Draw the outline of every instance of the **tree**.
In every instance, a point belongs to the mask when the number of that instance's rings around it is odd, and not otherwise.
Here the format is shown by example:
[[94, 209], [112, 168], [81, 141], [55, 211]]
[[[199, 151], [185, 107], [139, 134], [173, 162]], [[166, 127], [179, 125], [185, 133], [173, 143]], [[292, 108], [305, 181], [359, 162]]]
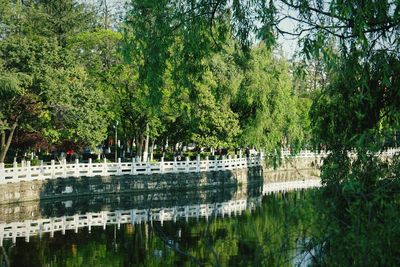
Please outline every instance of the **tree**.
[[32, 82], [30, 77], [22, 73], [2, 73], [0, 76], [0, 98], [4, 101], [0, 101], [0, 163], [4, 162], [7, 153], [10, 147], [11, 142], [17, 127], [27, 123], [27, 121], [39, 115], [42, 106], [37, 96], [29, 92], [26, 88]]
[[[0, 73], [4, 98], [8, 96], [13, 100], [2, 105], [2, 140], [9, 140], [3, 142], [1, 150], [3, 161], [16, 128], [29, 132], [41, 131], [52, 143], [59, 143], [65, 140], [73, 140], [82, 144], [94, 146], [104, 139], [106, 130], [108, 126], [107, 108], [104, 94], [98, 83], [89, 80], [85, 70], [77, 64], [76, 59], [71, 51], [66, 48], [66, 40], [71, 39], [76, 30], [75, 25], [71, 28], [61, 28], [49, 22], [62, 13], [66, 16], [68, 11], [77, 14], [71, 16], [83, 16], [83, 7], [73, 10], [68, 8], [76, 5], [72, 1], [70, 6], [57, 7], [57, 13], [51, 3], [43, 2], [25, 4], [16, 4], [20, 21], [4, 20], [3, 22], [10, 30], [5, 33], [4, 38], [0, 40]], [[46, 27], [33, 27], [41, 21]]]
[[[396, 190], [398, 183], [395, 172], [398, 168], [398, 161], [384, 162], [372, 153], [382, 151], [386, 143], [392, 139], [395, 132], [399, 132], [399, 52], [400, 34], [399, 5], [398, 1], [311, 1], [303, 0], [285, 1], [219, 1], [206, 5], [206, 1], [199, 1], [191, 5], [183, 0], [182, 5], [191, 7], [187, 20], [194, 19], [191, 15], [208, 18], [211, 25], [215, 15], [231, 10], [230, 25], [248, 56], [254, 32], [270, 47], [274, 44], [277, 36], [283, 34], [299, 38], [304, 57], [310, 62], [321, 62], [327, 82], [316, 95], [312, 108], [312, 125], [315, 143], [321, 147], [328, 147], [332, 153], [325, 161], [321, 179], [326, 186], [321, 197], [322, 208], [330, 226], [324, 238], [324, 258], [328, 264], [351, 265], [398, 265], [398, 257], [390, 245], [398, 239], [398, 227], [394, 226], [392, 219], [396, 217], [398, 208]], [[247, 114], [257, 114], [256, 109], [264, 100], [250, 97], [260, 85], [243, 94], [244, 103], [241, 108], [249, 107]], [[252, 142], [260, 142], [266, 134], [259, 125], [268, 126], [269, 118], [265, 116], [254, 124], [254, 129], [258, 130], [258, 135], [251, 138]], [[282, 29], [280, 22], [290, 20], [297, 25], [292, 30]], [[247, 77], [249, 86], [259, 83], [257, 77]], [[357, 159], [348, 157], [348, 150], [356, 149]], [[383, 221], [388, 227], [379, 227]], [[281, 121], [278, 116], [278, 126]], [[354, 248], [349, 250], [346, 246]]]
[[29, 1], [26, 5], [26, 16], [29, 16], [26, 21], [19, 22], [21, 25], [25, 33], [32, 33], [52, 38], [55, 37], [61, 47], [65, 47], [67, 44], [67, 39], [71, 36], [78, 34], [82, 31], [87, 31], [94, 28], [97, 23], [93, 7], [84, 4], [74, 0], [57, 0], [53, 1], [45, 0], [41, 0], [37, 1]]
[[143, 158], [147, 160], [148, 147], [151, 129], [155, 129], [161, 115], [163, 111], [162, 104], [165, 98], [163, 88], [166, 88], [164, 79], [167, 69], [167, 61], [169, 57], [171, 44], [173, 40], [172, 36], [166, 34], [170, 24], [170, 9], [167, 1], [156, 1], [150, 0], [146, 1], [132, 1], [130, 10], [125, 21], [124, 34], [123, 50], [126, 62], [132, 66], [137, 71], [138, 75], [134, 87], [126, 87], [125, 89], [136, 91], [127, 93], [141, 100], [135, 103], [139, 104], [141, 114], [128, 116], [132, 118], [131, 123], [135, 122], [137, 131], [136, 138], [138, 142], [137, 146], [139, 155], [143, 151]]
[[[32, 118], [41, 118], [42, 112], [44, 107], [43, 102], [39, 94], [39, 84], [38, 77], [41, 71], [57, 53], [57, 49], [54, 44], [41, 38], [21, 38], [17, 36], [7, 38], [0, 43], [1, 66], [0, 71], [2, 79], [2, 99], [9, 99], [9, 101], [2, 101], [2, 112], [3, 127], [2, 140], [8, 139], [6, 143], [2, 141], [2, 155], [0, 161], [4, 161], [7, 152], [11, 143], [15, 130], [19, 126], [25, 128], [31, 128], [39, 121]], [[5, 137], [8, 131], [8, 138]]]
[[[133, 71], [129, 89], [122, 98], [126, 111], [124, 116], [132, 118], [132, 128], [140, 129], [137, 138], [139, 144], [144, 144], [144, 133], [148, 124], [152, 132], [174, 142], [194, 142], [200, 147], [234, 147], [238, 145], [253, 145], [271, 150], [283, 144], [300, 144], [304, 138], [296, 110], [298, 103], [295, 96], [291, 94], [289, 69], [284, 60], [275, 59], [269, 49], [250, 48], [244, 53], [238, 50], [238, 40], [233, 37], [234, 28], [229, 25], [229, 12], [218, 9], [220, 13], [213, 11], [210, 18], [205, 11], [207, 7], [188, 2], [174, 4], [168, 1], [158, 2], [149, 1], [141, 2], [131, 1], [132, 8], [125, 21], [123, 46], [125, 56], [129, 61]], [[162, 126], [157, 131], [155, 125]], [[264, 76], [258, 79], [259, 72]], [[252, 95], [247, 95], [249, 91], [253, 91]], [[129, 114], [136, 110], [137, 114]], [[289, 103], [284, 103], [286, 98]], [[143, 145], [138, 145], [139, 150]]]
[[[398, 212], [398, 195], [396, 191], [398, 187], [398, 158], [387, 163], [375, 154], [383, 150], [387, 142], [393, 140], [393, 135], [399, 128], [399, 85], [398, 78], [400, 57], [397, 52], [399, 41], [399, 18], [397, 12], [400, 3], [387, 1], [332, 1], [328, 3], [305, 1], [280, 1], [287, 7], [298, 12], [297, 17], [289, 16], [299, 22], [299, 31], [290, 33], [298, 36], [302, 34], [303, 53], [308, 59], [317, 60], [322, 57], [328, 83], [317, 95], [312, 108], [312, 126], [316, 143], [329, 149], [331, 153], [324, 162], [321, 178], [325, 186], [322, 191], [320, 208], [328, 226], [320, 240], [324, 238], [323, 251], [324, 265], [398, 265], [398, 252], [390, 244], [399, 238], [399, 230], [395, 223]], [[356, 157], [349, 157], [349, 150], [355, 150]]]
[[284, 144], [288, 145], [301, 135], [298, 125], [298, 118], [296, 112], [296, 98], [292, 93], [288, 64], [282, 59], [278, 59], [273, 56], [271, 50], [267, 49], [262, 43], [257, 47], [253, 48], [250, 52], [250, 58], [244, 72], [245, 78], [237, 94], [234, 104], [235, 110], [239, 115], [239, 119], [243, 132], [241, 139], [242, 145], [249, 145], [269, 150], [274, 150]]
[[74, 67], [74, 68], [54, 70], [54, 73], [47, 75], [53, 78], [49, 82], [48, 87], [45, 93], [46, 98], [47, 112], [49, 116], [49, 124], [44, 129], [45, 135], [54, 143], [58, 143], [68, 140], [86, 145], [93, 148], [100, 144], [105, 138], [107, 133], [108, 121], [107, 111], [108, 103], [102, 90], [89, 83], [88, 76], [82, 67]]

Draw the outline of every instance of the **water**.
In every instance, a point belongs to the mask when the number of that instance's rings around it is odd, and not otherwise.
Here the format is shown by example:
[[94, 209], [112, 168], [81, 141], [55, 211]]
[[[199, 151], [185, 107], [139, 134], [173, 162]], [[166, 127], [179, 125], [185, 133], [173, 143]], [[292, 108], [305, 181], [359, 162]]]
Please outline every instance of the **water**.
[[[305, 266], [310, 263], [311, 254], [304, 252], [302, 245], [313, 230], [316, 219], [313, 202], [314, 189], [279, 192], [279, 187], [276, 183], [269, 186], [268, 181], [226, 189], [222, 188], [196, 191], [170, 193], [166, 192], [93, 196], [89, 197], [29, 202], [18, 205], [2, 206], [3, 211], [1, 228], [11, 234], [2, 243], [0, 256], [3, 266], [198, 266]], [[288, 181], [280, 184], [282, 190], [288, 190]], [[302, 186], [307, 187], [307, 181]]]

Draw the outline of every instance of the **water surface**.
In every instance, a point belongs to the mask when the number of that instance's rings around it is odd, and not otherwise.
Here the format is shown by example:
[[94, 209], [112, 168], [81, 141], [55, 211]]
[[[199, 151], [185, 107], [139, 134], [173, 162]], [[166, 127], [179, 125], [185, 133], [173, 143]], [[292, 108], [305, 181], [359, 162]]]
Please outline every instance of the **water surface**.
[[286, 183], [276, 184], [264, 182], [247, 185], [239, 185], [235, 188], [169, 193], [121, 194], [23, 203], [22, 206], [9, 205], [10, 212], [2, 216], [3, 231], [14, 232], [16, 236], [4, 238], [0, 256], [3, 266], [171, 266], [281, 266], [308, 265], [311, 254], [303, 252], [302, 241], [306, 240], [315, 226], [315, 215], [313, 197], [316, 189], [301, 189], [289, 192], [282, 192], [291, 187]]

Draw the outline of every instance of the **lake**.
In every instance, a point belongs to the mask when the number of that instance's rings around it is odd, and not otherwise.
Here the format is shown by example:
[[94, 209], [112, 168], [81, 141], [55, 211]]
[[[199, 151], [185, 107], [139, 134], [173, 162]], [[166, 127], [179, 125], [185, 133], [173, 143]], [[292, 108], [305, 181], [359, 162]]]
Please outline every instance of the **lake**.
[[1, 256], [2, 266], [207, 266], [308, 266], [313, 254], [313, 249], [307, 249], [304, 245], [316, 226], [316, 216], [313, 200], [318, 189], [301, 189], [317, 183], [315, 179], [311, 181], [299, 179], [300, 184], [293, 184], [293, 180], [276, 182], [262, 181], [245, 185], [239, 184], [235, 187], [206, 189], [177, 192], [149, 192], [138, 194], [110, 194], [81, 197], [25, 202], [18, 204], [2, 205], [1, 231], [9, 233], [2, 241]]

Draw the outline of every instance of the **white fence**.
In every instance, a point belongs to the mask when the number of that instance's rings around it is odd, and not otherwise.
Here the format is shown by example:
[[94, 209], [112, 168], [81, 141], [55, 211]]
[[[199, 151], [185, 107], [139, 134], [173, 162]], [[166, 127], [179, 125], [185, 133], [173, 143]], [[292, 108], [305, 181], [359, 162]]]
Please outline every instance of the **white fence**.
[[[0, 164], [0, 184], [13, 183], [23, 181], [43, 180], [48, 179], [74, 177], [113, 176], [146, 174], [183, 173], [212, 171], [231, 170], [251, 167], [260, 166], [262, 162], [262, 156], [252, 156], [248, 158], [235, 155], [235, 157], [231, 157], [212, 160], [201, 160], [198, 156], [196, 160], [189, 161], [188, 157], [185, 161], [176, 161], [142, 162], [122, 162], [119, 158], [117, 163], [109, 163], [105, 161], [102, 163], [93, 163], [90, 158], [88, 163], [80, 163], [78, 160], [74, 163], [67, 164], [65, 160], [60, 163], [56, 164], [54, 160], [49, 164], [43, 164], [39, 166], [31, 166], [29, 161], [19, 168], [15, 162], [12, 168], [4, 168], [4, 164]], [[294, 156], [297, 158], [307, 158], [324, 157], [328, 154], [325, 152], [317, 153], [305, 150]], [[383, 156], [391, 157], [400, 151], [399, 149], [388, 149], [380, 154]], [[282, 156], [286, 157], [290, 156], [290, 151], [282, 151]]]
[[244, 158], [240, 157], [209, 160], [201, 160], [198, 156], [196, 160], [190, 161], [187, 157], [186, 161], [175, 161], [145, 162], [123, 162], [119, 159], [117, 163], [109, 163], [105, 161], [102, 163], [93, 163], [90, 158], [88, 163], [79, 163], [78, 159], [75, 163], [66, 163], [65, 159], [61, 164], [55, 164], [54, 159], [50, 165], [31, 166], [29, 161], [22, 167], [2, 168], [0, 165], [0, 184], [12, 183], [16, 182], [25, 181], [41, 180], [59, 178], [76, 177], [111, 176], [115, 175], [119, 176], [124, 175], [154, 174], [177, 173], [182, 173], [231, 170], [259, 166], [261, 165], [261, 157], [256, 157]]
[[[314, 152], [307, 150], [303, 150], [299, 153], [294, 155], [293, 157], [300, 158], [309, 158], [320, 157], [324, 157], [328, 154], [324, 151], [322, 151], [319, 153]], [[283, 150], [281, 153], [282, 157], [288, 157], [292, 156], [291, 152], [288, 150]]]
[[[294, 156], [294, 157], [299, 158], [306, 158], [321, 157], [325, 157], [331, 152], [323, 150], [318, 153], [307, 150], [303, 150], [299, 153], [295, 155]], [[392, 157], [397, 154], [400, 153], [400, 148], [387, 148], [387, 149], [378, 154], [381, 156], [386, 157]], [[292, 153], [288, 150], [283, 150], [281, 153], [282, 157], [290, 157]], [[348, 155], [350, 156], [354, 156], [357, 154], [354, 152], [349, 150]]]

